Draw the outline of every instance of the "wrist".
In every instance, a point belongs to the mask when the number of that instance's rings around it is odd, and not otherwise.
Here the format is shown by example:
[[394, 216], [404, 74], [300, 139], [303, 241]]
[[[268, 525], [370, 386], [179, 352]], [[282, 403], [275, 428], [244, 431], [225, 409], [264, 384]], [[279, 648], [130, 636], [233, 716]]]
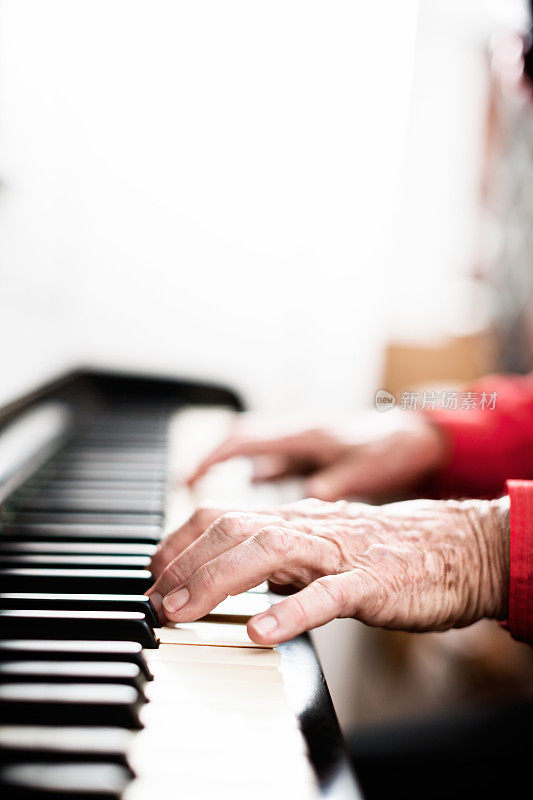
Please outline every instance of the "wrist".
[[498, 499], [486, 502], [486, 515], [483, 521], [484, 539], [486, 551], [486, 573], [487, 577], [486, 606], [484, 616], [502, 620], [507, 620], [509, 605], [510, 567], [510, 505], [508, 496], [504, 496]]
[[424, 465], [425, 473], [432, 473], [437, 471], [445, 465], [449, 457], [450, 445], [448, 438], [444, 432], [424, 415], [420, 414], [415, 417], [414, 421], [413, 432], [417, 439], [417, 444], [420, 460]]

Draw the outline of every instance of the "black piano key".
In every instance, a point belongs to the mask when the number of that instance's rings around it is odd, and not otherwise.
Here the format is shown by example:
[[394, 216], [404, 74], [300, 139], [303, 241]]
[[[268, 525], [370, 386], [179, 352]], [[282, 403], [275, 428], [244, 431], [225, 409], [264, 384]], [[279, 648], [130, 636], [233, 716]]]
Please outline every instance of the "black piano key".
[[[168, 443], [155, 439], [151, 440], [148, 436], [136, 443], [132, 442], [128, 444], [124, 444], [117, 439], [106, 441], [102, 439], [97, 439], [82, 441], [76, 447], [64, 452], [65, 456], [74, 456], [79, 453], [92, 456], [99, 455], [101, 460], [105, 460], [108, 453], [112, 456], [121, 455], [126, 459], [131, 452], [132, 460], [136, 460], [138, 456], [141, 462], [144, 456], [154, 458], [158, 457], [162, 461], [167, 460], [168, 450]], [[53, 464], [60, 460], [59, 458], [53, 458], [48, 464]]]
[[85, 460], [101, 462], [112, 462], [117, 461], [123, 463], [146, 462], [163, 464], [165, 460], [165, 451], [158, 448], [153, 447], [133, 448], [135, 447], [125, 448], [116, 444], [104, 448], [94, 443], [90, 444], [86, 443], [63, 448], [53, 459], [54, 464], [70, 461], [81, 461]]
[[144, 416], [139, 416], [134, 420], [127, 420], [122, 417], [122, 412], [113, 419], [105, 420], [100, 414], [91, 429], [77, 429], [74, 436], [65, 443], [65, 448], [84, 447], [100, 447], [107, 446], [113, 449], [129, 447], [135, 449], [146, 445], [151, 441], [151, 448], [158, 447], [165, 447], [166, 425], [154, 424], [145, 424]]
[[118, 522], [114, 524], [104, 523], [46, 523], [37, 521], [30, 523], [7, 524], [0, 528], [0, 542], [29, 540], [34, 541], [95, 542], [110, 543], [115, 542], [126, 543], [157, 544], [161, 538], [161, 527], [157, 525], [131, 525]]
[[126, 514], [161, 514], [164, 509], [164, 504], [160, 499], [150, 500], [125, 497], [121, 499], [99, 498], [98, 496], [91, 498], [82, 498], [76, 497], [61, 499], [45, 495], [45, 496], [30, 497], [11, 503], [10, 508], [15, 510], [16, 514], [25, 514], [31, 512], [77, 513]]
[[[163, 459], [167, 457], [168, 451], [168, 443], [163, 439], [156, 436], [152, 438], [149, 434], [135, 442], [126, 443], [116, 439], [112, 439], [106, 440], [102, 438], [94, 438], [90, 440], [79, 441], [78, 445], [81, 451], [90, 453], [99, 452], [102, 458], [105, 458], [106, 453], [121, 453], [126, 456], [130, 453], [137, 455], [148, 454], [153, 456], [158, 455]], [[72, 449], [67, 453], [74, 453], [78, 450]], [[54, 459], [48, 463], [54, 463]]]
[[42, 661], [12, 661], [0, 663], [0, 683], [27, 683], [31, 682], [48, 683], [114, 683], [133, 686], [139, 693], [142, 699], [145, 700], [144, 689], [146, 678], [136, 664], [125, 662], [64, 662]]
[[52, 467], [48, 467], [40, 474], [60, 480], [85, 479], [91, 480], [120, 481], [126, 480], [148, 482], [152, 481], [159, 482], [164, 478], [164, 470], [160, 469], [156, 470], [140, 467], [133, 465], [129, 467], [123, 467], [119, 470], [109, 466], [102, 467], [86, 465], [82, 467], [61, 466], [56, 468]]
[[148, 569], [151, 559], [146, 556], [84, 555], [44, 554], [8, 554], [0, 552], [0, 567], [6, 568], [29, 567], [45, 568], [92, 569]]
[[121, 513], [61, 512], [40, 512], [34, 511], [18, 512], [6, 512], [5, 517], [6, 525], [15, 525], [20, 526], [40, 524], [65, 525], [86, 525], [129, 526], [133, 529], [137, 526], [148, 527], [156, 526], [160, 527], [162, 523], [162, 514], [144, 513]]
[[156, 546], [142, 543], [115, 543], [83, 542], [33, 541], [4, 541], [0, 533], [0, 558], [5, 554], [68, 555], [90, 555], [131, 556], [144, 556], [150, 558], [156, 550]]
[[158, 618], [150, 598], [145, 595], [79, 594], [64, 594], [24, 592], [26, 593], [0, 593], [0, 609], [29, 609], [36, 608], [43, 609], [93, 611], [132, 611], [144, 614], [149, 625], [155, 628], [159, 626]]
[[33, 555], [48, 555], [81, 556], [85, 555], [106, 556], [145, 556], [150, 559], [156, 551], [156, 545], [139, 543], [135, 544], [131, 542], [120, 543], [108, 542], [83, 542], [31, 541], [5, 541], [0, 533], [0, 559], [4, 554]]
[[108, 639], [118, 641], [136, 641], [146, 648], [157, 648], [157, 640], [143, 613], [124, 611], [97, 611], [18, 609], [16, 610], [0, 610], [0, 636], [4, 639], [30, 639], [40, 637], [51, 639], [72, 639], [76, 637], [88, 640]]
[[[149, 463], [129, 461], [127, 451], [124, 451], [124, 459], [120, 465], [114, 460], [107, 461], [104, 450], [98, 463], [94, 459], [83, 464], [76, 465], [72, 463], [62, 462], [58, 458], [48, 462], [39, 469], [29, 480], [36, 480], [53, 477], [68, 480], [73, 478], [77, 480], [81, 477], [100, 480], [106, 480], [109, 476], [126, 480], [137, 480], [134, 474], [139, 473], [138, 480], [147, 481], [164, 478], [164, 473], [166, 472], [168, 459], [165, 453], [161, 459], [161, 464], [156, 467]], [[89, 475], [89, 473], [101, 472], [102, 475]]]
[[26, 592], [31, 591], [48, 593], [52, 592], [63, 593], [83, 593], [144, 594], [153, 583], [153, 579], [149, 571], [145, 570], [111, 569], [92, 569], [0, 568], [0, 585], [5, 592]]
[[96, 761], [91, 763], [67, 761], [52, 763], [40, 760], [6, 765], [0, 770], [0, 789], [4, 797], [14, 800], [120, 800], [131, 778], [131, 772], [123, 765]]
[[105, 447], [94, 440], [88, 440], [82, 441], [78, 440], [66, 444], [60, 451], [56, 453], [52, 460], [55, 462], [65, 458], [73, 458], [94, 457], [101, 458], [104, 452], [106, 457], [123, 459], [129, 455], [133, 461], [136, 457], [143, 458], [163, 458], [165, 451], [165, 447], [152, 442], [151, 447], [147, 441], [141, 448], [132, 441], [126, 448], [126, 441], [114, 441], [108, 440]]
[[71, 760], [78, 762], [93, 761], [102, 761], [121, 764], [129, 769], [128, 762], [128, 752], [132, 742], [133, 732], [124, 728], [102, 727], [70, 727], [62, 729], [54, 726], [1, 725], [0, 730], [0, 764], [14, 763], [38, 759], [46, 763]]
[[65, 488], [60, 488], [52, 482], [50, 484], [37, 487], [25, 487], [11, 499], [17, 504], [21, 504], [31, 499], [46, 498], [50, 497], [57, 501], [65, 501], [73, 498], [82, 499], [86, 498], [91, 499], [97, 498], [116, 501], [137, 500], [160, 501], [164, 496], [162, 489], [132, 488], [111, 488], [107, 486], [97, 489], [86, 486], [82, 483]]
[[[119, 467], [118, 463], [109, 462], [80, 465], [68, 464], [59, 465], [50, 462], [36, 472], [19, 488], [17, 492], [34, 489], [44, 485], [57, 485], [58, 489], [69, 489], [74, 487], [97, 488], [112, 490], [129, 489], [152, 490], [159, 491], [164, 490], [168, 479], [168, 465], [164, 462], [156, 467], [147, 464], [139, 465], [133, 464], [129, 459]], [[132, 472], [141, 472], [141, 476], [137, 478]]]
[[95, 471], [112, 471], [117, 475], [126, 478], [134, 472], [142, 472], [161, 479], [167, 471], [166, 458], [131, 458], [127, 455], [123, 455], [120, 459], [116, 457], [99, 455], [99, 457], [79, 457], [63, 458], [55, 462], [53, 466], [56, 472], [69, 472], [75, 475], [80, 471], [88, 470]]
[[149, 441], [146, 437], [143, 442], [136, 443], [109, 437], [106, 441], [86, 438], [85, 440], [77, 439], [66, 444], [52, 456], [48, 463], [57, 463], [63, 459], [85, 457], [97, 457], [102, 458], [102, 454], [109, 454], [109, 458], [123, 458], [130, 453], [133, 461], [137, 458], [150, 457], [155, 458], [164, 456], [168, 448], [167, 444], [155, 441]]
[[100, 640], [90, 641], [78, 639], [70, 640], [28, 640], [15, 639], [11, 640], [0, 640], [0, 662], [16, 660], [82, 661], [123, 661], [136, 664], [141, 670], [147, 679], [151, 680], [152, 676], [142, 652], [142, 645], [135, 641], [110, 641]]
[[128, 493], [133, 492], [152, 493], [158, 495], [165, 494], [166, 479], [148, 482], [142, 481], [136, 481], [118, 480], [111, 482], [103, 480], [77, 480], [59, 481], [52, 478], [48, 480], [35, 477], [25, 484], [16, 496], [34, 494], [43, 491], [52, 491], [56, 493], [84, 491], [82, 492], [124, 492]]
[[139, 712], [142, 702], [138, 692], [132, 686], [112, 684], [72, 683], [68, 684], [34, 683], [0, 683], [0, 719], [7, 724], [52, 725], [95, 725], [120, 727], [140, 729]]

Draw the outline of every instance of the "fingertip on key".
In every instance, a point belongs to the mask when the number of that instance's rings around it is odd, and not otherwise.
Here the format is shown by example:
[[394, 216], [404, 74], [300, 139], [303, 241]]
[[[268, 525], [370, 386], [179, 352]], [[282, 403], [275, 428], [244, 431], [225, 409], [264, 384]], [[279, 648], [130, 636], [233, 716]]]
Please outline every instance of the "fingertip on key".
[[273, 614], [267, 612], [263, 615], [258, 615], [250, 620], [247, 627], [250, 638], [257, 643], [271, 643], [276, 640], [276, 634], [278, 627], [278, 622], [276, 618]]

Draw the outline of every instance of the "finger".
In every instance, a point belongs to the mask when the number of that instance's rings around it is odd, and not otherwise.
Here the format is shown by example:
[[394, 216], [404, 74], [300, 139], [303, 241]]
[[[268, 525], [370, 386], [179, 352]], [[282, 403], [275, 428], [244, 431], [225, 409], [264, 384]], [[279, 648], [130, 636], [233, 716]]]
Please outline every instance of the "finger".
[[252, 483], [256, 483], [265, 482], [278, 480], [291, 474], [295, 471], [295, 464], [294, 460], [287, 456], [279, 454], [278, 455], [260, 456], [254, 458], [253, 463]]
[[247, 631], [251, 639], [259, 644], [275, 644], [290, 639], [303, 632], [325, 624], [335, 618], [345, 616], [352, 616], [364, 597], [365, 584], [358, 585], [357, 573], [353, 571], [319, 578], [295, 594], [274, 605], [269, 611], [255, 616], [248, 623]]
[[303, 438], [300, 434], [290, 436], [274, 437], [260, 437], [248, 436], [230, 437], [201, 461], [194, 472], [189, 477], [187, 482], [191, 485], [198, 481], [205, 473], [215, 465], [235, 457], [284, 454], [285, 455], [302, 455]]
[[[179, 528], [165, 537], [160, 543], [152, 558], [149, 569], [156, 581], [164, 569], [202, 535], [217, 518], [237, 513], [233, 510], [204, 506], [198, 508], [190, 518]], [[271, 509], [258, 507], [253, 510], [254, 515], [260, 514], [265, 516], [285, 519], [292, 515], [281, 507], [274, 514]], [[308, 530], [303, 522], [294, 521], [293, 525], [297, 525], [303, 530]], [[152, 592], [153, 587], [146, 593], [148, 594]], [[240, 511], [241, 516], [246, 512]]]
[[301, 583], [307, 583], [321, 573], [325, 563], [332, 562], [331, 544], [316, 537], [311, 537], [276, 526], [268, 526], [239, 545], [208, 562], [198, 569], [185, 585], [165, 596], [163, 603], [166, 616], [173, 621], [191, 621], [206, 615], [229, 595], [236, 595], [262, 582], [274, 573], [282, 572]]
[[306, 483], [306, 490], [310, 496], [327, 501], [332, 501], [348, 496], [357, 492], [362, 466], [352, 453], [349, 459], [339, 461], [333, 465], [315, 473]]
[[187, 521], [176, 530], [164, 537], [159, 544], [156, 551], [152, 557], [150, 568], [152, 574], [156, 579], [167, 565], [172, 561], [203, 533], [216, 519], [224, 515], [229, 510], [205, 506], [197, 508]]
[[191, 576], [204, 564], [249, 538], [266, 526], [281, 522], [279, 518], [272, 516], [232, 512], [217, 519], [203, 534], [175, 559], [167, 565], [149, 592], [156, 610], [161, 611], [163, 597], [178, 587], [186, 583]]

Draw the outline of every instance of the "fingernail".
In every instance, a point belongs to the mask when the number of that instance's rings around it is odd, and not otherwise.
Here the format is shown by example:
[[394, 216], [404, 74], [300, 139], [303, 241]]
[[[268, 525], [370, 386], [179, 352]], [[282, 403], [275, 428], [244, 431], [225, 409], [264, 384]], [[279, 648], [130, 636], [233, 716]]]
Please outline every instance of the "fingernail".
[[253, 626], [256, 632], [262, 636], [266, 636], [270, 634], [274, 631], [277, 626], [277, 620], [272, 614], [267, 614], [267, 615], [258, 619], [253, 621]]
[[163, 600], [163, 604], [166, 610], [172, 613], [181, 609], [190, 599], [190, 591], [185, 587], [175, 592], [166, 595]]

